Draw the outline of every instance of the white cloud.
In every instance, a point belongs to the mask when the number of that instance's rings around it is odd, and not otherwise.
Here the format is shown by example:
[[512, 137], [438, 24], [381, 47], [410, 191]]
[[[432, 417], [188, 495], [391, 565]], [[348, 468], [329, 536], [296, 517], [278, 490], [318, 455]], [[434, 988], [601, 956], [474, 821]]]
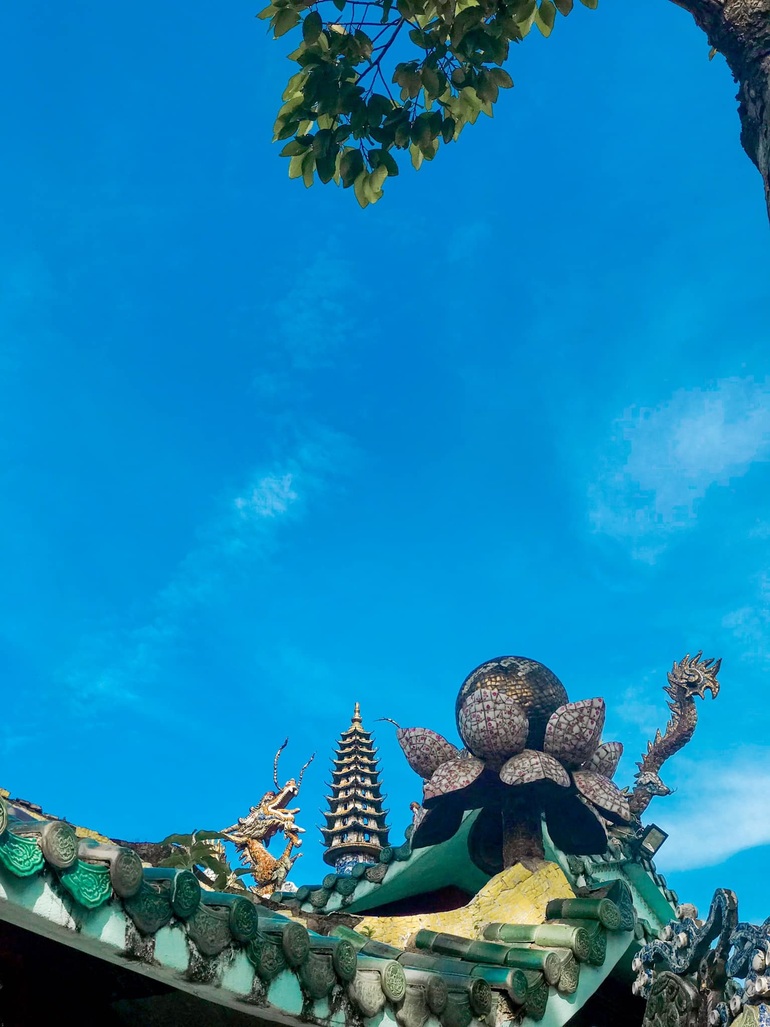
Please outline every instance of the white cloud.
[[724, 378], [710, 387], [677, 390], [657, 408], [631, 407], [616, 423], [611, 450], [603, 459], [601, 469], [589, 491], [592, 530], [628, 544], [635, 558], [653, 561], [674, 533], [693, 524], [702, 500], [713, 486], [724, 486], [744, 475], [754, 463], [770, 459], [770, 380], [758, 381], [751, 378]]
[[245, 497], [239, 495], [234, 502], [235, 506], [243, 518], [255, 517], [260, 518], [268, 517], [273, 518], [288, 511], [290, 505], [294, 503], [299, 497], [292, 485], [294, 477], [292, 473], [286, 473], [280, 476], [270, 475], [261, 478]]
[[[185, 653], [190, 644], [189, 627], [191, 618], [202, 616], [260, 563], [270, 558], [279, 542], [284, 523], [301, 517], [310, 502], [317, 498], [343, 470], [347, 470], [352, 451], [346, 438], [318, 427], [313, 435], [297, 441], [292, 456], [280, 466], [254, 473], [241, 489], [220, 499], [217, 512], [197, 533], [197, 539], [164, 586], [148, 601], [142, 618], [131, 626], [98, 625], [80, 639], [76, 652], [59, 677], [69, 699], [81, 716], [94, 715], [109, 707], [145, 707], [144, 699], [162, 684], [167, 665], [176, 652]], [[161, 702], [148, 715], [162, 717]]]
[[615, 704], [614, 711], [614, 716], [625, 724], [634, 726], [644, 738], [651, 738], [658, 728], [662, 729], [667, 716], [666, 706], [662, 701], [655, 702], [651, 699], [640, 698], [640, 693], [644, 694], [644, 685], [642, 682], [638, 687], [630, 686], [624, 691], [621, 701]]
[[727, 755], [717, 764], [702, 762], [692, 763], [682, 778], [680, 767], [679, 781], [680, 789], [676, 796], [656, 800], [646, 819], [654, 819], [670, 836], [657, 861], [664, 872], [713, 866], [746, 849], [770, 843], [770, 820], [767, 816], [766, 797], [770, 792], [770, 749], [757, 749], [739, 754], [731, 763]]
[[367, 303], [367, 291], [355, 265], [338, 254], [334, 243], [330, 242], [324, 249], [299, 266], [295, 277], [281, 297], [270, 303], [270, 315], [276, 326], [276, 333], [283, 355], [289, 359], [292, 373], [286, 384], [296, 387], [295, 372], [310, 372], [333, 365], [340, 351], [354, 341], [360, 342], [362, 338], [359, 313]]
[[770, 573], [764, 572], [755, 577], [753, 583], [755, 587], [751, 603], [732, 610], [723, 617], [722, 624], [740, 643], [741, 653], [744, 659], [766, 663], [770, 662]]

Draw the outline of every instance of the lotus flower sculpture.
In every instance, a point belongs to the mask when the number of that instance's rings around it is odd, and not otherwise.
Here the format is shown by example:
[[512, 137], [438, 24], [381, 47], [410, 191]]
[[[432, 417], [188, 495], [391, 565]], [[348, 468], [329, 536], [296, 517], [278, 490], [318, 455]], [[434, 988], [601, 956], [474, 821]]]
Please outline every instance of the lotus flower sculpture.
[[416, 848], [436, 844], [455, 835], [467, 810], [481, 810], [468, 837], [473, 860], [490, 873], [518, 862], [537, 865], [544, 859], [542, 819], [555, 846], [570, 855], [603, 853], [607, 845], [606, 824], [626, 824], [632, 819], [627, 798], [611, 780], [623, 751], [621, 743], [600, 741], [605, 718], [605, 703], [600, 697], [570, 703], [561, 682], [542, 664], [520, 657], [503, 657], [481, 665], [463, 682], [457, 701], [457, 727], [465, 748], [461, 750], [428, 728], [398, 728], [397, 738], [411, 767], [424, 779], [423, 815], [415, 829], [411, 844]]

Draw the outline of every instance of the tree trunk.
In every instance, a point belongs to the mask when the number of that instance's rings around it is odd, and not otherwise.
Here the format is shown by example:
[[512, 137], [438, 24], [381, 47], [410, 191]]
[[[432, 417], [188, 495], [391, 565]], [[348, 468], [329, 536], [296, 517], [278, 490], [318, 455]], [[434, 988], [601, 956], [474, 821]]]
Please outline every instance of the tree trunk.
[[[768, 215], [770, 218], [770, 54], [768, 54], [742, 83], [739, 94], [742, 128], [741, 139], [745, 150], [757, 167], [763, 178]], [[770, 21], [770, 11], [767, 16]]]
[[706, 32], [710, 45], [725, 57], [739, 88], [738, 95], [742, 146], [763, 177], [768, 214], [770, 218], [770, 0], [672, 0], [692, 14], [697, 24]]

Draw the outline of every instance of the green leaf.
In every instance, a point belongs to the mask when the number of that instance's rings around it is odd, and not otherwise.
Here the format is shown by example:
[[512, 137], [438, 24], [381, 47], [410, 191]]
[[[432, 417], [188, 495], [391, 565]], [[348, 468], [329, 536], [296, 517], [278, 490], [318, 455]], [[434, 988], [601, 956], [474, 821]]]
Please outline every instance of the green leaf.
[[315, 166], [319, 178], [322, 183], [327, 184], [334, 177], [336, 166], [336, 160], [337, 152], [335, 151], [321, 157], [317, 157]]
[[497, 101], [500, 87], [486, 70], [482, 69], [479, 74], [476, 89], [478, 95], [482, 100], [491, 102], [493, 103]]
[[355, 181], [364, 170], [363, 158], [361, 152], [356, 149], [348, 149], [342, 156], [340, 160], [340, 175], [344, 189], [353, 185]]
[[278, 11], [273, 20], [274, 37], [277, 39], [296, 26], [300, 20], [300, 16], [298, 12], [287, 8]]
[[276, 130], [273, 141], [281, 141], [289, 138], [295, 135], [299, 128], [300, 122], [295, 120], [291, 120], [279, 126]]
[[277, 10], [277, 9], [272, 3], [260, 11], [256, 18], [262, 20], [266, 20], [273, 17]]
[[405, 149], [409, 145], [410, 135], [410, 127], [408, 122], [402, 122], [396, 127], [394, 138], [394, 144], [399, 148]]
[[375, 203], [383, 196], [382, 187], [388, 175], [387, 170], [383, 165], [372, 172], [368, 177], [364, 185], [364, 191], [366, 196], [370, 203]]
[[501, 88], [512, 88], [514, 84], [510, 74], [502, 68], [487, 68], [487, 73], [492, 80]]
[[334, 5], [339, 11], [343, 10], [346, 4], [346, 0], [333, 0]]
[[445, 144], [449, 143], [453, 140], [456, 127], [456, 123], [454, 119], [448, 116], [442, 123], [442, 138]]
[[534, 22], [537, 12], [537, 8], [535, 0], [527, 0], [520, 10], [517, 10], [514, 18], [522, 38], [528, 34]]
[[573, 9], [574, 0], [554, 0], [555, 5], [560, 14], [566, 16], [570, 14]]
[[393, 103], [389, 98], [381, 94], [374, 93], [370, 98], [367, 104], [368, 118], [370, 125], [379, 125], [383, 118], [389, 116], [393, 109]]
[[303, 38], [306, 44], [311, 45], [316, 42], [321, 33], [323, 25], [323, 21], [320, 14], [316, 11], [312, 11], [304, 19], [302, 28]]
[[288, 176], [291, 179], [301, 178], [303, 173], [302, 167], [305, 156], [305, 154], [292, 156], [289, 163]]
[[[317, 159], [327, 156], [333, 143], [333, 134], [331, 130], [327, 129], [323, 129], [318, 131], [313, 140], [312, 145], [313, 152]], [[336, 151], [333, 156], [336, 158]]]
[[316, 165], [316, 161], [312, 150], [303, 157], [302, 172], [303, 181], [306, 188], [310, 188], [313, 185], [314, 171]]
[[584, 6], [588, 7], [588, 8], [593, 10], [597, 9], [599, 0], [581, 0]]
[[479, 6], [467, 7], [459, 13], [455, 19], [451, 29], [451, 41], [453, 46], [456, 47], [460, 44], [465, 34], [478, 25], [483, 20], [483, 12]]
[[364, 32], [360, 28], [355, 30], [352, 38], [357, 46], [357, 52], [353, 53], [354, 63], [365, 60], [369, 60], [372, 55], [374, 45], [372, 39]]
[[368, 173], [364, 170], [357, 176], [353, 184], [355, 196], [360, 206], [364, 208], [369, 205], [369, 200], [366, 194], [365, 189], [366, 182], [368, 178]]
[[304, 154], [307, 150], [307, 146], [300, 143], [295, 139], [289, 142], [280, 152], [279, 156], [286, 156], [291, 157]]
[[411, 139], [414, 144], [421, 148], [432, 140], [433, 136], [432, 126], [429, 114], [423, 113], [416, 118], [411, 129]]
[[422, 30], [418, 28], [415, 28], [410, 30], [408, 34], [411, 41], [417, 46], [423, 49], [428, 49], [430, 45], [430, 40]]
[[541, 4], [535, 15], [535, 22], [544, 37], [549, 37], [553, 29], [556, 17], [556, 8], [552, 0], [541, 0]]
[[442, 90], [438, 72], [434, 69], [429, 67], [424, 67], [421, 74], [423, 88], [429, 98], [436, 98], [441, 94]]
[[181, 853], [176, 853], [159, 862], [159, 866], [168, 867], [179, 869], [190, 869], [192, 865], [192, 862], [189, 857]]
[[387, 150], [381, 149], [374, 149], [369, 152], [369, 159], [373, 169], [383, 167], [387, 169], [388, 176], [393, 177], [397, 176], [399, 172], [398, 164], [393, 157]]
[[188, 847], [191, 844], [192, 838], [191, 834], [171, 834], [158, 843], [160, 845], [180, 845]]

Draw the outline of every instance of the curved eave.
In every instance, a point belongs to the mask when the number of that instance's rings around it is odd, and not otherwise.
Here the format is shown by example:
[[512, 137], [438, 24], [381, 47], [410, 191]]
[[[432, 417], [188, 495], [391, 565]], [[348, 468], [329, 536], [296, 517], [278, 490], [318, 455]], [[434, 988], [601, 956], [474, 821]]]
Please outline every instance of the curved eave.
[[349, 795], [340, 798], [325, 796], [331, 808], [322, 811], [324, 816], [343, 816], [345, 812], [371, 809], [374, 811], [369, 815], [378, 816], [383, 812], [382, 805], [382, 799], [364, 799], [359, 796]]
[[329, 865], [334, 866], [341, 859], [347, 855], [365, 856], [372, 857], [372, 861], [377, 861], [382, 847], [378, 845], [374, 845], [365, 843], [355, 844], [348, 843], [326, 850], [323, 854], [322, 859]]
[[324, 836], [336, 837], [356, 831], [362, 834], [367, 833], [371, 835], [387, 835], [390, 829], [388, 825], [379, 825], [365, 824], [360, 821], [354, 821], [341, 827], [337, 828], [320, 827], [319, 829]]
[[322, 814], [330, 821], [335, 821], [345, 816], [352, 817], [367, 817], [371, 819], [378, 820], [384, 819], [390, 811], [384, 810], [374, 812], [359, 808], [354, 807], [350, 807], [335, 812], [325, 811]]

